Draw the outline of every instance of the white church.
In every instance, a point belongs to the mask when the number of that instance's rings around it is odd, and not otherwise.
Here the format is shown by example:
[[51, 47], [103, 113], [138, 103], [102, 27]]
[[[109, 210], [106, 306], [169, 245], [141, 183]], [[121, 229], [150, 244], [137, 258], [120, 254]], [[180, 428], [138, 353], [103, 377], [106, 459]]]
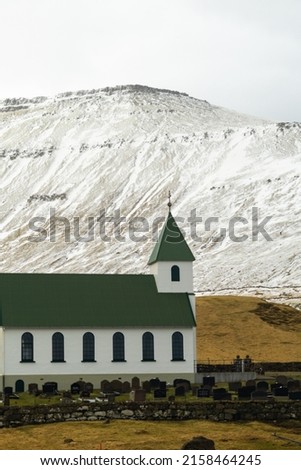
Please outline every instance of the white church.
[[193, 291], [193, 255], [173, 217], [169, 206], [169, 213], [149, 260], [150, 274], [133, 275], [9, 273], [0, 273], [0, 391], [9, 385], [17, 392], [26, 391], [30, 383], [37, 383], [40, 389], [45, 382], [57, 382], [59, 390], [70, 389], [70, 385], [80, 379], [92, 383], [96, 389], [103, 379], [129, 381], [136, 376], [142, 381], [157, 378], [171, 383], [177, 377], [194, 381], [196, 348], [195, 343], [195, 299]]

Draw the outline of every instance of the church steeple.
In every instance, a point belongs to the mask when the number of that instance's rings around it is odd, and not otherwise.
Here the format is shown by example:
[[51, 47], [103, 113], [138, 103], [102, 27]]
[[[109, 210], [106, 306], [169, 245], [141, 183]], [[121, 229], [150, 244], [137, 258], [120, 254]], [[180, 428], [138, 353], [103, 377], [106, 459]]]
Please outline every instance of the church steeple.
[[188, 245], [185, 240], [183, 235], [176, 222], [170, 210], [169, 211], [168, 216], [162, 229], [158, 240], [153, 250], [148, 262], [148, 266], [159, 261], [187, 261], [191, 262], [195, 260], [195, 259]]
[[168, 200], [168, 215], [157, 242], [154, 247], [148, 262], [151, 272], [155, 277], [156, 283], [159, 292], [182, 292], [193, 293], [193, 283], [192, 264], [195, 259], [186, 241], [171, 212], [171, 197], [169, 191]]

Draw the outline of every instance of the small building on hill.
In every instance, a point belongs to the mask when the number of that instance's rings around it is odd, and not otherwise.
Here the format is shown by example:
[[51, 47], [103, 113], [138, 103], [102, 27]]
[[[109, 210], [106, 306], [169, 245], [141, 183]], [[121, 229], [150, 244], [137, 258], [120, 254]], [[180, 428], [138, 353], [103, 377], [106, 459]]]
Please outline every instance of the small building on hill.
[[150, 275], [76, 274], [0, 273], [0, 389], [9, 386], [16, 391], [27, 390], [30, 383], [37, 383], [40, 389], [45, 382], [57, 382], [59, 390], [70, 389], [71, 384], [80, 380], [91, 382], [97, 389], [103, 379], [129, 381], [136, 375], [141, 381], [156, 378], [169, 382], [177, 378], [194, 380], [195, 366], [195, 302], [193, 290], [193, 266], [194, 257], [170, 211], [149, 260]]

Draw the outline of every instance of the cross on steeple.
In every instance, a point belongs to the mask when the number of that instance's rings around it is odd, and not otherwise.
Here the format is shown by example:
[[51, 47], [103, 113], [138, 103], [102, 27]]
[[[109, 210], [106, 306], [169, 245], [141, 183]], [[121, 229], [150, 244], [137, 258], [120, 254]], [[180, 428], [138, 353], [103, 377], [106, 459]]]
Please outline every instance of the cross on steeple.
[[168, 195], [168, 205], [167, 203], [169, 210], [170, 213], [172, 205], [171, 200], [171, 193], [169, 190]]

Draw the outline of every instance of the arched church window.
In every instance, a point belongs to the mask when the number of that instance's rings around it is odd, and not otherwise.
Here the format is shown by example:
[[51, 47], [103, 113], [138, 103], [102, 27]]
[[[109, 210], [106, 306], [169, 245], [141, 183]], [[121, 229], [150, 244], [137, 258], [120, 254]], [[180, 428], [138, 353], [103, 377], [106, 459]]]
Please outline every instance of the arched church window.
[[171, 281], [174, 282], [179, 282], [180, 280], [180, 269], [177, 265], [173, 265], [171, 268]]
[[125, 356], [124, 339], [124, 335], [120, 332], [116, 332], [113, 336], [113, 362], [121, 362], [125, 361]]
[[30, 332], [26, 332], [22, 335], [21, 340], [21, 362], [33, 362], [33, 336]]
[[150, 332], [145, 332], [142, 337], [142, 360], [145, 361], [154, 361], [154, 337], [152, 333]]
[[53, 334], [52, 339], [52, 362], [64, 362], [64, 337], [62, 333], [58, 332], [57, 332]]
[[172, 336], [172, 360], [175, 361], [180, 361], [184, 360], [183, 337], [182, 333], [178, 332], [174, 332]]
[[83, 362], [95, 362], [95, 339], [94, 334], [90, 332], [86, 332], [83, 336]]

